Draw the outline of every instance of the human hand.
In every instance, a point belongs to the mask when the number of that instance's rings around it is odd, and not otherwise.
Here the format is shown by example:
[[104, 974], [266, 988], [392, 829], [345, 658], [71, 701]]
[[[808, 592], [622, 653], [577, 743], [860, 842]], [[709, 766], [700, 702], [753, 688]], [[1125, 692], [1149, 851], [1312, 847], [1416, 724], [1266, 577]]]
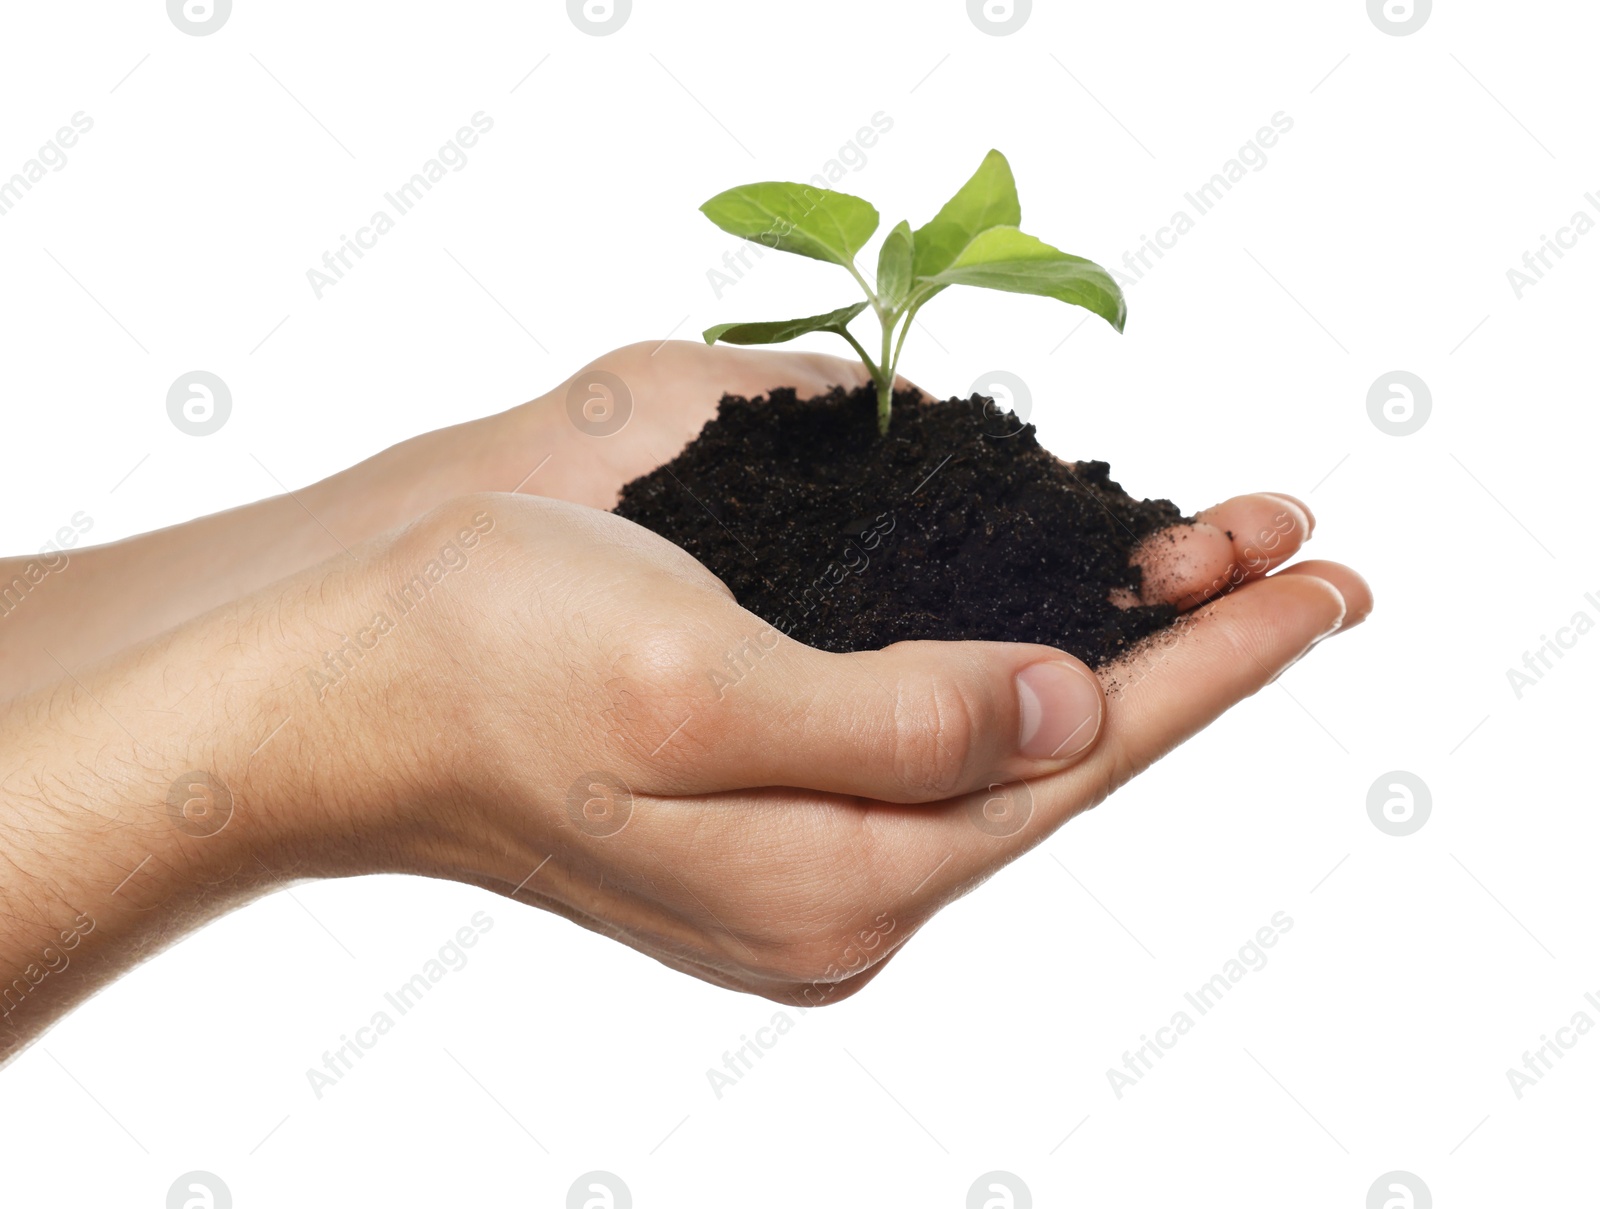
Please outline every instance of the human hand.
[[[495, 446], [522, 451], [522, 474], [538, 469], [518, 485], [516, 467], [496, 466], [500, 482], [483, 486], [518, 490], [607, 509], [615, 505], [623, 485], [673, 459], [713, 416], [723, 395], [764, 396], [777, 387], [793, 387], [802, 399], [826, 393], [836, 385], [850, 391], [870, 380], [860, 360], [808, 352], [777, 351], [671, 340], [626, 346], [597, 358], [545, 395], [490, 421], [506, 430]], [[915, 389], [901, 377], [897, 390]]]
[[[679, 549], [618, 517], [561, 503], [500, 495], [454, 501], [411, 530], [335, 595], [370, 598], [470, 534], [474, 546], [415, 616], [394, 654], [363, 661], [325, 695], [326, 729], [359, 756], [352, 768], [335, 750], [282, 748], [290, 785], [308, 767], [319, 777], [295, 790], [346, 841], [338, 872], [404, 871], [459, 879], [543, 906], [705, 980], [789, 1002], [826, 1002], [854, 992], [934, 913], [1273, 678], [1318, 640], [1365, 617], [1371, 596], [1353, 571], [1314, 562], [1265, 578], [1309, 533], [1309, 517], [1284, 497], [1240, 496], [1208, 514], [1217, 532], [1277, 534], [1270, 557], [1240, 574], [1242, 585], [1194, 613], [1175, 639], [1102, 673], [1121, 688], [1110, 702], [1081, 663], [1047, 647], [985, 643], [903, 643], [875, 653], [827, 654], [790, 641], [735, 604], [718, 580]], [[1152, 578], [1177, 603], [1252, 558], [1243, 548], [1207, 562], [1208, 538]], [[323, 842], [296, 857], [299, 868], [335, 848]]]
[[[412, 521], [447, 500], [480, 491], [522, 491], [604, 508], [613, 506], [624, 484], [673, 458], [713, 414], [723, 393], [757, 396], [785, 384], [808, 396], [865, 382], [862, 363], [814, 353], [777, 352], [673, 341], [629, 346], [605, 355], [544, 396], [510, 410], [412, 438], [307, 488], [111, 545], [73, 552], [71, 576], [48, 575], [32, 603], [0, 629], [0, 702], [61, 679], [61, 669], [94, 661]], [[586, 419], [584, 400], [602, 400], [604, 374], [623, 384], [620, 428]], [[0, 581], [40, 572], [25, 558], [0, 561]], [[184, 567], [185, 592], [171, 592], [171, 567]], [[1207, 533], [1208, 559], [1217, 555], [1219, 533]]]
[[[410, 438], [321, 481], [280, 495], [160, 531], [71, 554], [72, 575], [49, 574], [37, 558], [0, 559], [0, 584], [41, 583], [26, 609], [4, 608], [6, 625], [0, 628], [0, 702], [61, 680], [61, 669], [92, 662], [415, 520], [445, 501], [475, 492], [522, 490], [609, 508], [624, 483], [672, 458], [713, 414], [724, 391], [754, 395], [786, 382], [809, 395], [863, 380], [861, 364], [813, 354], [776, 353], [672, 342], [629, 346], [606, 355], [546, 395], [512, 409]], [[595, 369], [626, 378], [626, 423], [612, 436], [596, 436], [573, 421], [568, 397]], [[174, 567], [181, 568], [185, 591], [172, 592]]]
[[[1072, 658], [1044, 646], [909, 642], [871, 653], [829, 655], [790, 641], [735, 604], [719, 582], [681, 550], [617, 516], [557, 501], [496, 494], [453, 501], [416, 524], [177, 626], [159, 638], [72, 673], [67, 684], [0, 705], [0, 765], [33, 772], [0, 779], [0, 846], [12, 855], [0, 885], [0, 966], [29, 970], [29, 990], [0, 1021], [0, 1061], [134, 961], [209, 918], [295, 879], [401, 871], [464, 880], [555, 911], [708, 981], [790, 1002], [822, 1004], [857, 991], [930, 916], [1277, 675], [1321, 638], [1366, 616], [1371, 596], [1355, 573], [1331, 563], [1304, 563], [1264, 577], [1308, 535], [1310, 519], [1284, 497], [1242, 496], [1207, 513], [1219, 534], [1236, 533], [1220, 558], [1211, 539], [1157, 549], [1149, 588], [1177, 601], [1240, 580], [1167, 637], [1100, 673], [1112, 697]], [[1263, 560], [1241, 544], [1254, 531], [1275, 547]], [[53, 960], [73, 920], [71, 963]]]
[[[680, 341], [627, 345], [601, 356], [544, 396], [485, 422], [504, 430], [477, 443], [497, 459], [497, 471], [478, 478], [485, 487], [496, 477], [507, 488], [607, 509], [615, 505], [623, 485], [673, 459], [713, 416], [723, 395], [761, 396], [780, 386], [792, 387], [802, 398], [825, 393], [836, 385], [850, 391], [869, 382], [861, 361], [818, 353], [778, 351]], [[1139, 597], [1124, 593], [1118, 604], [1172, 603], [1191, 608], [1281, 565], [1315, 525], [1306, 505], [1284, 495], [1253, 495], [1205, 510], [1194, 521], [1153, 534], [1135, 555], [1145, 569], [1145, 588]], [[921, 390], [903, 378], [897, 378], [896, 390]], [[586, 400], [595, 408], [589, 419], [583, 409]]]

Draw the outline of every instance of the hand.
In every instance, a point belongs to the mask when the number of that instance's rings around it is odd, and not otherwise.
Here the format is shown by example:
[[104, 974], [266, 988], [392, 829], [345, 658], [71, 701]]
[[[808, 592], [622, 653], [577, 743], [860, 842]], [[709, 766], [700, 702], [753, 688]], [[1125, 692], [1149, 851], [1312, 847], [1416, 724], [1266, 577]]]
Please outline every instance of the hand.
[[[1048, 647], [983, 643], [902, 643], [879, 652], [836, 656], [793, 643], [735, 604], [718, 580], [676, 547], [612, 515], [549, 501], [493, 495], [454, 502], [400, 538], [360, 597], [399, 581], [467, 533], [476, 544], [389, 660], [359, 665], [326, 699], [330, 731], [360, 757], [341, 791], [338, 752], [281, 748], [293, 766], [325, 773], [298, 796], [321, 801], [337, 835], [365, 837], [341, 872], [399, 871], [457, 878], [545, 907], [708, 981], [790, 1002], [823, 1003], [856, 991], [931, 915], [1280, 673], [1320, 639], [1362, 620], [1372, 601], [1360, 577], [1336, 564], [1308, 563], [1264, 579], [1309, 533], [1309, 517], [1287, 497], [1245, 496], [1210, 511], [1207, 524], [1245, 544], [1263, 530], [1276, 535], [1272, 555], [1239, 575], [1243, 585], [1195, 613], [1173, 642], [1106, 671], [1124, 687], [1110, 703], [1082, 664]], [[1191, 555], [1169, 567], [1172, 598], [1199, 593], [1253, 556], [1234, 547], [1218, 562]]]
[[[307, 488], [110, 545], [71, 552], [72, 573], [42, 575], [37, 559], [0, 559], [0, 583], [41, 581], [22, 608], [8, 606], [0, 637], [0, 702], [60, 680], [63, 671], [99, 659], [411, 521], [447, 500], [482, 490], [522, 491], [604, 508], [613, 506], [624, 484], [673, 458], [711, 416], [724, 392], [755, 397], [785, 383], [808, 397], [840, 384], [849, 390], [866, 381], [861, 362], [817, 354], [772, 352], [678, 341], [630, 346], [607, 354], [544, 396], [504, 412], [415, 437]], [[624, 384], [626, 423], [607, 437], [575, 424], [568, 395], [589, 399], [595, 371], [616, 375]], [[172, 567], [182, 567], [185, 591], [172, 592]], [[1218, 533], [1206, 535], [1216, 554]]]
[[[673, 459], [715, 414], [722, 395], [765, 396], [775, 387], [790, 386], [803, 398], [825, 393], [836, 385], [852, 390], [869, 380], [861, 361], [809, 352], [783, 352], [681, 341], [633, 344], [601, 356], [545, 395], [495, 420], [509, 430], [500, 444], [525, 451], [520, 474], [541, 467], [518, 488], [515, 468], [500, 467], [501, 482], [485, 483], [483, 488], [515, 489], [606, 509], [615, 505], [623, 485]], [[617, 405], [627, 411], [626, 421], [614, 432], [605, 420], [583, 425], [573, 418], [571, 399], [595, 399], [596, 415], [604, 418], [611, 403], [603, 374], [621, 381], [625, 395]], [[903, 379], [897, 379], [897, 389], [914, 389]]]
[[[810, 354], [777, 354], [674, 341], [621, 348], [588, 366], [617, 374], [629, 382], [629, 420], [615, 436], [597, 437], [576, 427], [567, 409], [570, 380], [544, 396], [510, 410], [414, 437], [308, 487], [114, 544], [74, 551], [46, 567], [36, 558], [0, 559], [0, 584], [37, 585], [29, 591], [15, 590], [0, 609], [0, 702], [62, 679], [63, 670], [92, 662], [415, 520], [445, 501], [475, 492], [523, 490], [610, 508], [624, 483], [672, 458], [712, 415], [724, 391], [754, 395], [786, 381], [807, 395], [824, 391], [836, 381], [852, 387], [865, 377], [861, 363]], [[180, 570], [185, 590], [173, 592], [174, 567]]]
[[[836, 385], [850, 391], [869, 381], [861, 361], [808, 352], [784, 352], [682, 341], [633, 344], [607, 353], [540, 398], [483, 422], [501, 429], [476, 443], [483, 452], [493, 450], [499, 468], [476, 477], [485, 489], [497, 478], [501, 487], [606, 509], [615, 506], [623, 485], [673, 459], [714, 415], [723, 395], [761, 396], [780, 386], [791, 386], [802, 398], [825, 393]], [[1171, 602], [1189, 608], [1282, 564], [1315, 525], [1307, 506], [1288, 496], [1255, 495], [1233, 500], [1199, 514], [1193, 524], [1173, 527], [1149, 538], [1136, 557], [1146, 568], [1145, 590], [1139, 600], [1127, 595], [1118, 604]], [[573, 413], [574, 402], [593, 398], [604, 419], [585, 427]], [[622, 401], [610, 397], [607, 375], [623, 383]], [[904, 378], [897, 378], [896, 389], [922, 391]], [[614, 417], [603, 409], [614, 405], [626, 410]]]
[[[720, 583], [680, 549], [613, 515], [556, 501], [494, 494], [453, 501], [419, 523], [224, 606], [0, 709], [0, 766], [22, 770], [0, 782], [0, 966], [27, 972], [0, 1010], [0, 1060], [136, 960], [207, 919], [294, 879], [395, 870], [459, 879], [541, 905], [707, 980], [795, 1003], [829, 1003], [859, 989], [928, 917], [1271, 679], [1323, 637], [1362, 620], [1372, 601], [1359, 576], [1332, 563], [1304, 563], [1265, 578], [1309, 533], [1309, 517], [1285, 497], [1243, 496], [1208, 512], [1208, 523], [1236, 538], [1208, 564], [1211, 536], [1164, 555], [1166, 591], [1200, 595], [1237, 577], [1243, 585], [1197, 610], [1170, 638], [1102, 674], [1120, 687], [1109, 702], [1079, 663], [1047, 647], [982, 643], [905, 643], [867, 654], [831, 655], [789, 641], [737, 606]], [[1249, 533], [1278, 533], [1265, 560], [1239, 545]]]

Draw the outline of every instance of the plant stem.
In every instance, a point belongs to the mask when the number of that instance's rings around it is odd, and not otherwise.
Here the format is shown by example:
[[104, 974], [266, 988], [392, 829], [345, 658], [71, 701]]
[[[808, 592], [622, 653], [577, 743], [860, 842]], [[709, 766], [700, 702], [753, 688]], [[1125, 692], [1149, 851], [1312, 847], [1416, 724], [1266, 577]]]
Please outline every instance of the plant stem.
[[882, 377], [881, 370], [864, 348], [846, 328], [841, 327], [835, 329], [853, 348], [869, 371], [874, 382], [881, 383]]
[[887, 435], [890, 423], [894, 375], [891, 352], [891, 342], [893, 331], [893, 318], [884, 323], [885, 316], [879, 315], [882, 329], [882, 346], [880, 370], [878, 381], [878, 426], [880, 438]]
[[[878, 399], [878, 424], [880, 435], [887, 433], [892, 397], [893, 376], [875, 361], [855, 337], [846, 328], [834, 329], [850, 344], [866, 367], [877, 389]], [[886, 326], [884, 330], [884, 356], [886, 364], [889, 356], [889, 330]]]
[[844, 265], [861, 287], [870, 301], [874, 310], [878, 311], [880, 307], [879, 299], [876, 293], [860, 272], [853, 262]]
[[887, 360], [887, 368], [892, 380], [895, 375], [905, 340], [916, 314], [922, 303], [920, 299], [908, 308], [892, 358]]

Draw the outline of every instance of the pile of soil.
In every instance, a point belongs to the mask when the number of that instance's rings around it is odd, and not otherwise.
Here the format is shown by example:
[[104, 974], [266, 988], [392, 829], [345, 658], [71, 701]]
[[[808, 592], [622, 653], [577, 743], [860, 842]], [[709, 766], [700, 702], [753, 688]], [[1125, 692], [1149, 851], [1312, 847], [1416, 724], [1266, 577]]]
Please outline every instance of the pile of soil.
[[615, 512], [680, 545], [723, 580], [743, 606], [797, 640], [835, 653], [871, 649], [908, 639], [1021, 641], [1057, 646], [1097, 667], [1176, 618], [1170, 605], [1119, 608], [1111, 598], [1141, 589], [1141, 572], [1129, 559], [1143, 538], [1184, 519], [1171, 501], [1132, 499], [1112, 480], [1106, 462], [1063, 463], [1037, 443], [1035, 429], [983, 396], [928, 403], [911, 394], [896, 396], [889, 436], [877, 435], [875, 391], [870, 387], [800, 400], [792, 389], [775, 389], [767, 399], [724, 396], [718, 414], [674, 460], [625, 486]]

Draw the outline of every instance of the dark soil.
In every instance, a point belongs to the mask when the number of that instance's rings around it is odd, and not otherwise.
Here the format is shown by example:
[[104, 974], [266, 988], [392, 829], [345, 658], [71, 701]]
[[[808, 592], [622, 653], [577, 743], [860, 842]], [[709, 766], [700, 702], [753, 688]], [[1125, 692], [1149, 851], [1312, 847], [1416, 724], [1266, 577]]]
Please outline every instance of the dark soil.
[[839, 390], [803, 401], [791, 389], [775, 389], [767, 400], [724, 396], [717, 415], [675, 460], [627, 485], [615, 512], [679, 544], [723, 580], [742, 605], [797, 640], [836, 653], [876, 648], [907, 639], [1023, 641], [1057, 646], [1097, 667], [1175, 619], [1170, 605], [1118, 608], [1111, 600], [1119, 588], [1138, 593], [1142, 574], [1129, 560], [1140, 540], [1184, 518], [1169, 500], [1134, 500], [1112, 481], [1106, 462], [1063, 463], [1037, 443], [1034, 429], [982, 396], [931, 403], [897, 395], [889, 436], [877, 436], [875, 392]]

